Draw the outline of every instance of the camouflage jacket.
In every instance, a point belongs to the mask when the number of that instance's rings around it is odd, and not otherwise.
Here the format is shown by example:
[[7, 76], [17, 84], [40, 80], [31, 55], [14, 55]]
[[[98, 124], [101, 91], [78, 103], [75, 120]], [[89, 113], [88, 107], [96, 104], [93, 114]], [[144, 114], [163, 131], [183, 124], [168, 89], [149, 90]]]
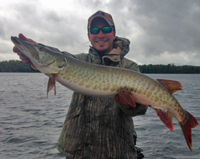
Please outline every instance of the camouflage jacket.
[[[93, 159], [102, 158], [100, 159], [116, 158], [133, 159], [137, 158], [136, 153], [134, 141], [134, 137], [136, 134], [134, 130], [134, 126], [132, 117], [138, 115], [145, 114], [147, 108], [137, 105], [137, 108], [127, 107], [115, 102], [114, 98], [104, 98], [88, 96], [74, 92], [68, 112], [64, 123], [63, 128], [58, 141], [57, 148], [60, 152], [67, 156], [67, 158], [72, 159], [89, 159], [89, 158]], [[89, 50], [88, 54], [69, 55], [74, 57], [90, 63], [119, 67], [130, 69], [135, 71], [139, 71], [138, 65], [134, 62], [123, 57], [129, 52], [129, 40], [122, 38], [116, 37], [116, 40], [114, 42], [114, 48], [109, 55], [102, 55], [98, 54], [96, 50], [92, 46]], [[68, 54], [70, 53], [64, 52]]]

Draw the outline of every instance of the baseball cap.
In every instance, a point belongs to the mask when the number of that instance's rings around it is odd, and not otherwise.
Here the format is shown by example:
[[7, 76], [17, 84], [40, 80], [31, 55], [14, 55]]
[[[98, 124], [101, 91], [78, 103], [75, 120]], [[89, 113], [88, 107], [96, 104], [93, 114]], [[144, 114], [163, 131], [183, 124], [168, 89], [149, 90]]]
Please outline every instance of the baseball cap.
[[94, 13], [94, 14], [90, 16], [88, 20], [88, 24], [87, 29], [90, 30], [91, 24], [94, 19], [98, 17], [103, 18], [110, 26], [111, 28], [112, 26], [115, 31], [115, 26], [112, 16], [108, 13], [104, 12], [100, 10]]

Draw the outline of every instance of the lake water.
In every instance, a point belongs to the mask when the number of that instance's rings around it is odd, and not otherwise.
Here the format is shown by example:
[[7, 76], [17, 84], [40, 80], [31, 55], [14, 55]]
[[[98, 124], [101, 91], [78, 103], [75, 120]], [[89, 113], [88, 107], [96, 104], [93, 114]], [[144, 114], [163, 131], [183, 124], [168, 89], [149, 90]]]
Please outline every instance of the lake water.
[[[46, 87], [48, 79], [44, 74], [38, 73], [0, 73], [0, 155], [0, 159], [26, 159], [64, 159], [65, 157], [56, 150], [56, 145], [68, 108], [71, 98], [72, 91], [57, 83], [57, 96], [54, 95], [52, 90], [49, 94], [49, 100], [46, 99]], [[138, 136], [137, 146], [143, 149], [143, 153], [147, 159], [200, 159], [200, 126], [192, 129], [193, 147], [193, 152], [190, 151], [186, 143], [180, 127], [176, 119], [174, 119], [174, 131], [171, 132], [160, 120], [152, 109], [148, 108], [146, 115], [133, 118]], [[148, 76], [155, 78], [177, 80], [181, 82], [183, 86], [183, 90], [176, 93], [174, 95], [184, 109], [190, 112], [197, 120], [200, 124], [200, 74], [183, 74], [179, 75], [171, 74], [149, 74]]]

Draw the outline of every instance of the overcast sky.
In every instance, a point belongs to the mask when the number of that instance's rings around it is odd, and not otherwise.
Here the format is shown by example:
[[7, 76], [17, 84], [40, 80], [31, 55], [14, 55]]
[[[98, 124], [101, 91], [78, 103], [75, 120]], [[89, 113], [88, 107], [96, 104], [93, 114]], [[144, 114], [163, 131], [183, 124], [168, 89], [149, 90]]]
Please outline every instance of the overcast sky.
[[139, 64], [166, 64], [173, 63], [176, 65], [200, 65], [200, 0], [189, 1], [191, 0], [98, 0], [44, 0], [1, 0], [0, 5], [0, 61], [15, 59], [19, 59], [17, 55], [11, 51], [13, 46], [9, 36], [16, 36], [21, 33], [38, 42], [58, 48], [63, 51], [67, 51], [73, 54], [81, 53], [83, 52], [87, 53], [90, 44], [87, 37], [87, 21], [89, 16], [98, 10], [106, 11], [112, 15], [116, 26], [117, 36], [128, 38], [131, 42], [129, 55], [125, 56], [135, 61]]

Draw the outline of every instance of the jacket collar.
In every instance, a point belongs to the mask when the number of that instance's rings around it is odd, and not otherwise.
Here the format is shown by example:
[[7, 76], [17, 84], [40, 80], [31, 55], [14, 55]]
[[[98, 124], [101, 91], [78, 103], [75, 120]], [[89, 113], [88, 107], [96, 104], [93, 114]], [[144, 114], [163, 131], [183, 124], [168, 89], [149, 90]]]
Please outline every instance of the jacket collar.
[[106, 62], [106, 61], [110, 61], [115, 63], [119, 63], [129, 51], [129, 49], [130, 41], [128, 39], [124, 38], [116, 37], [113, 43], [113, 48], [109, 54], [103, 55], [99, 54], [93, 47], [90, 47], [89, 51], [90, 61], [92, 63], [99, 64], [103, 64], [107, 65]]

